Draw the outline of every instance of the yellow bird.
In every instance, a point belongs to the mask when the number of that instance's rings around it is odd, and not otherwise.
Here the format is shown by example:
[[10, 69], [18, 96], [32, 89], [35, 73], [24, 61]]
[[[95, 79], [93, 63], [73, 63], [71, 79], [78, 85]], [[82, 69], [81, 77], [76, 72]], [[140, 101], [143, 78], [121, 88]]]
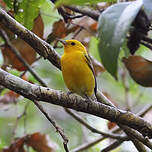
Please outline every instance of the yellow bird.
[[64, 46], [64, 53], [62, 57], [61, 58], [61, 68], [64, 81], [67, 87], [72, 93], [76, 93], [79, 95], [88, 99], [95, 93], [96, 96], [97, 88], [96, 79], [94, 73], [93, 67], [91, 61], [85, 48], [82, 43], [76, 40], [70, 40], [62, 41], [64, 40], [59, 40]]

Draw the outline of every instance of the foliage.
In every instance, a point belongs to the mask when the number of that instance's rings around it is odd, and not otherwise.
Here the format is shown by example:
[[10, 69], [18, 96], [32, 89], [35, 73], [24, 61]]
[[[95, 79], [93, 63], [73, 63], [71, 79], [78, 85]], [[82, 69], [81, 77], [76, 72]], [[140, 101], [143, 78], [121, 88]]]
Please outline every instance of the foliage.
[[39, 12], [39, 10], [41, 6], [44, 2], [44, 0], [36, 0], [38, 1], [32, 0], [33, 1], [29, 0], [23, 0], [20, 4], [18, 1], [18, 6], [17, 6], [18, 8], [16, 13], [15, 14], [15, 19], [24, 25], [26, 28], [31, 29], [32, 29], [33, 25], [33, 23], [34, 19], [38, 16]]
[[131, 23], [132, 23], [139, 11], [142, 5], [141, 1], [134, 1], [136, 2], [128, 3], [116, 4], [110, 7], [103, 12], [99, 18], [99, 30], [98, 28], [99, 34], [99, 39], [100, 37], [99, 46], [99, 51], [102, 61], [103, 64], [108, 71], [117, 79], [117, 62], [120, 50], [123, 43], [126, 37], [126, 35], [130, 28]]

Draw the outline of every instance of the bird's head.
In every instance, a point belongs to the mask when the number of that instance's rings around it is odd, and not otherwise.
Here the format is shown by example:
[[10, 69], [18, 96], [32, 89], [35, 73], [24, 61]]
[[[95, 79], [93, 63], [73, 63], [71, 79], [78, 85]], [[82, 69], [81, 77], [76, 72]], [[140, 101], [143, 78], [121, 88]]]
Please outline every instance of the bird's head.
[[64, 46], [64, 52], [66, 53], [75, 51], [79, 51], [86, 52], [86, 49], [82, 43], [77, 40], [60, 40], [59, 38], [59, 40]]

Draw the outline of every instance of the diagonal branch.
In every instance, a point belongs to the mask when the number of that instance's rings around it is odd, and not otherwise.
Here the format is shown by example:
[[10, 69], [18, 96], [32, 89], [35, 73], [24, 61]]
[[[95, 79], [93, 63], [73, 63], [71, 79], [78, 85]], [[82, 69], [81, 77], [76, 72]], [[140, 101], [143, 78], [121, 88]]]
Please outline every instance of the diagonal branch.
[[78, 7], [72, 6], [65, 6], [65, 8], [67, 8], [73, 11], [81, 14], [92, 18], [93, 19], [97, 21], [99, 17], [100, 14], [96, 11], [91, 10], [91, 11], [87, 9], [82, 9]]
[[130, 112], [123, 111], [116, 108], [112, 107], [96, 102], [88, 102], [84, 99], [79, 96], [75, 95], [68, 95], [68, 94], [61, 91], [59, 91], [43, 87], [38, 86], [25, 81], [2, 70], [0, 68], [0, 84], [18, 93], [31, 100], [35, 100], [42, 101], [62, 106], [68, 108], [75, 109], [75, 110], [91, 114], [102, 118], [107, 119], [113, 122], [115, 122], [119, 124], [125, 125], [134, 129], [135, 129], [140, 132], [143, 136], [147, 136], [152, 139], [152, 125], [141, 118], [135, 115]]
[[122, 144], [124, 142], [121, 140], [117, 141], [116, 141], [111, 144], [100, 151], [101, 152], [108, 152], [116, 148]]
[[45, 116], [54, 127], [56, 130], [56, 132], [58, 132], [64, 141], [63, 145], [64, 143], [64, 148], [66, 152], [69, 152], [67, 144], [68, 143], [68, 139], [65, 135], [63, 130], [61, 130], [63, 129], [59, 127], [53, 119], [49, 116], [47, 112], [45, 112], [43, 108], [37, 101], [33, 100], [34, 103], [37, 107]]
[[[84, 9], [83, 7], [83, 9], [79, 7], [71, 6], [64, 6], [64, 7], [69, 9], [73, 11], [81, 14], [92, 18], [93, 19], [97, 21], [99, 17], [100, 13], [96, 11], [91, 10], [91, 11], [88, 9]], [[68, 19], [70, 18], [69, 14], [66, 14], [66, 11], [65, 13], [62, 7], [60, 7], [59, 9], [58, 7], [58, 12], [62, 15], [66, 22], [67, 20]], [[53, 3], [55, 3], [55, 1], [53, 0], [49, 0]], [[101, 9], [103, 10], [100, 10], [101, 13], [104, 9]]]
[[60, 59], [59, 55], [55, 52], [54, 48], [43, 40], [41, 39], [35, 34], [29, 30], [24, 27], [24, 26], [19, 23], [9, 15], [2, 9], [0, 7], [0, 23], [7, 27], [7, 28], [15, 34], [17, 34], [19, 38], [23, 39], [26, 42], [34, 49], [35, 49], [35, 51], [46, 59], [47, 59], [54, 65], [58, 68], [60, 69]]

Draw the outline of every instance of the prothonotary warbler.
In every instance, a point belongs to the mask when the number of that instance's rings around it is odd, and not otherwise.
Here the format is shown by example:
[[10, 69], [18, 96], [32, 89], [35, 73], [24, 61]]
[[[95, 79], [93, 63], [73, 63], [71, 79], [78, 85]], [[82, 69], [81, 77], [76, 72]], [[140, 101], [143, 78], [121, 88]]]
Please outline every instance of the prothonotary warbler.
[[95, 94], [96, 96], [97, 88], [96, 79], [94, 74], [94, 70], [89, 56], [86, 50], [86, 49], [82, 43], [76, 40], [59, 40], [64, 46], [64, 53], [62, 57], [61, 58], [61, 68], [63, 76], [64, 81], [67, 87], [72, 93], [76, 93], [81, 96], [86, 98], [89, 99]]

